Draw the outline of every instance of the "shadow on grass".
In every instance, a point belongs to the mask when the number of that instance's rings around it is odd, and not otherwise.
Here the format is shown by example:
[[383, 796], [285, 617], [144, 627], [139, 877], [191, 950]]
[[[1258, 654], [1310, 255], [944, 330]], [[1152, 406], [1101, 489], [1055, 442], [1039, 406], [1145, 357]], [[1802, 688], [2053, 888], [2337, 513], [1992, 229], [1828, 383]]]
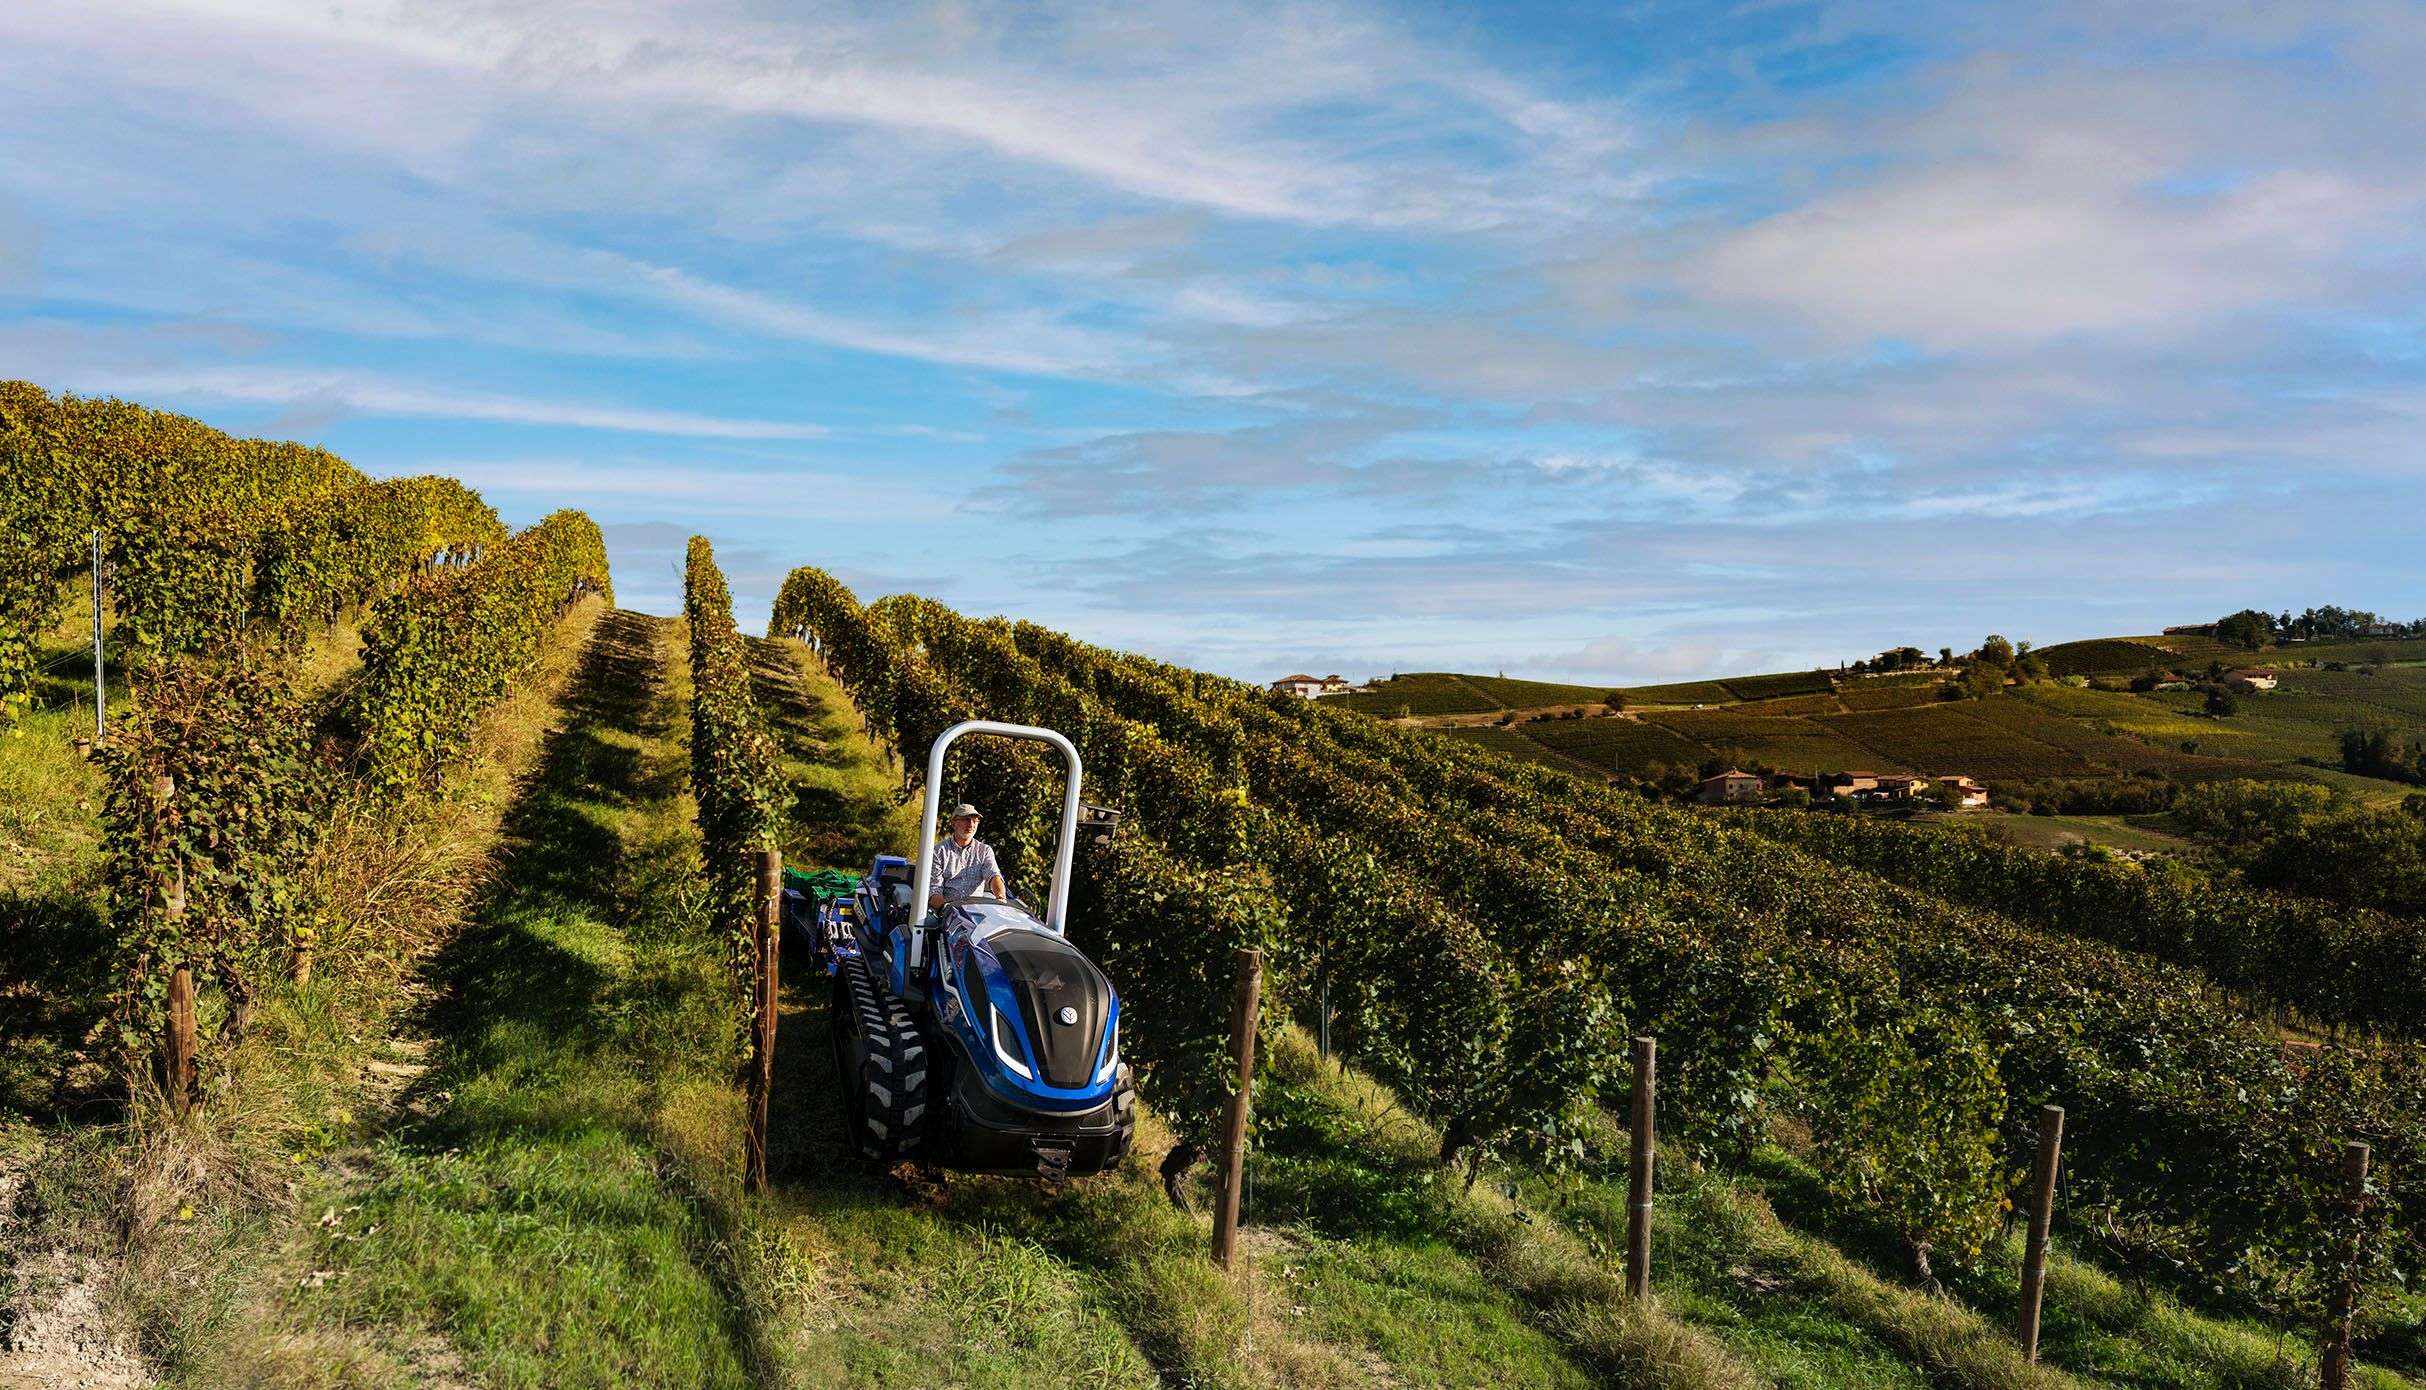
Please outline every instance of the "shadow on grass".
[[430, 1032], [473, 1048], [460, 1062], [477, 1068], [497, 1060], [478, 1055], [477, 1040], [510, 1023], [552, 1042], [570, 1041], [593, 1027], [605, 970], [536, 928], [569, 915], [615, 921], [624, 907], [625, 847], [608, 817], [612, 811], [667, 797], [680, 783], [680, 769], [650, 769], [642, 741], [664, 734], [653, 626], [639, 615], [613, 611], [601, 619], [563, 700], [564, 724], [549, 734], [536, 773], [520, 790], [505, 818], [500, 839], [502, 872], [476, 905], [468, 928], [434, 958], [429, 973], [440, 994], [421, 1022]]
[[[832, 731], [855, 717], [808, 687], [800, 678], [799, 655], [777, 642], [749, 638], [753, 696], [787, 760], [799, 767], [841, 773], [856, 767], [859, 759]], [[784, 837], [788, 859], [802, 867], [833, 866], [863, 867], [879, 851], [908, 852], [909, 846], [888, 843], [892, 807], [887, 801], [841, 786], [818, 785], [795, 777]]]
[[98, 1105], [114, 1104], [118, 1089], [106, 1068], [92, 1063], [84, 1044], [104, 1019], [116, 982], [108, 965], [116, 946], [92, 893], [65, 888], [44, 893], [0, 894], [0, 928], [6, 947], [0, 950], [0, 1114], [29, 1119], [54, 1119]]
[[436, 997], [418, 1020], [443, 1046], [438, 1065], [406, 1091], [419, 1116], [384, 1136], [369, 1186], [353, 1195], [371, 1231], [345, 1247], [333, 1235], [318, 1259], [350, 1270], [326, 1295], [332, 1317], [439, 1325], [484, 1378], [500, 1383], [744, 1385], [758, 1380], [765, 1361], [732, 1260], [702, 1197], [677, 1178], [659, 1146], [652, 1095], [669, 1078], [730, 1066], [730, 995], [718, 946], [697, 914], [695, 841], [678, 807], [688, 777], [673, 725], [679, 712], [663, 681], [660, 620], [613, 611], [601, 618], [561, 699], [562, 719], [502, 820], [500, 870], [459, 933], [429, 964]]

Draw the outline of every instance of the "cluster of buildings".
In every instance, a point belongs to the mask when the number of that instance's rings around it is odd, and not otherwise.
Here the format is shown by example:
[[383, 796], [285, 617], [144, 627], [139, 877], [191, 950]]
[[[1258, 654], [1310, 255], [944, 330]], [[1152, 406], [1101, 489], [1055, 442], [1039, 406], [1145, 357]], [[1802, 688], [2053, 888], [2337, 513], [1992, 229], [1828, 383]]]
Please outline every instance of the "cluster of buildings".
[[1313, 698], [1329, 694], [1347, 693], [1357, 688], [1338, 674], [1319, 677], [1302, 674], [1293, 674], [1271, 682], [1269, 688], [1275, 692]]
[[1966, 775], [1932, 777], [1852, 771], [1819, 774], [1811, 778], [1788, 775], [1767, 776], [1730, 768], [1702, 782], [1697, 799], [1706, 804], [1738, 804], [1762, 801], [1788, 786], [1804, 786], [1814, 798], [1835, 797], [1858, 803], [1915, 803], [1928, 798], [1933, 785], [1952, 789], [1954, 805], [1960, 809], [1984, 808], [1989, 802], [1988, 788]]

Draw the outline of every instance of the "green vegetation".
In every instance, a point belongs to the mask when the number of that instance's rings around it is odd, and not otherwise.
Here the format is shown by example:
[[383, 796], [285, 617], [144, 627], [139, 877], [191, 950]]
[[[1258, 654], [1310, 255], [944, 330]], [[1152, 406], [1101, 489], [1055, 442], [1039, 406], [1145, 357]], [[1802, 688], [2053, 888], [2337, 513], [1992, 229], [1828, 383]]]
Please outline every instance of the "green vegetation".
[[[1941, 898], [1995, 911], [2054, 933], [2103, 941], [2197, 969], [2204, 975], [2312, 1021], [2364, 1027], [2410, 1038], [2426, 1037], [2426, 924], [2348, 907], [2246, 887], [2231, 877], [2176, 863], [2153, 868], [2058, 858], [1994, 842], [1989, 837], [1854, 816], [1747, 810], [1731, 816], [1765, 837]], [[2370, 812], [2311, 822], [2262, 785], [2226, 784], [2223, 788], [2185, 793], [2191, 823], [2213, 823], [2230, 813], [2214, 809], [2228, 797], [2244, 808], [2262, 796], [2276, 824], [2265, 831], [2307, 849], [2309, 836], [2344, 836], [2356, 846], [2353, 856], [2328, 861], [2348, 871], [2356, 859], [2397, 854], [2342, 891], [2390, 895], [2385, 905], [2406, 908], [2420, 881], [2426, 821], [2402, 811]], [[2300, 851], [2286, 853], [2273, 840], [2252, 840], [2275, 853], [2256, 862], [2303, 874]]]
[[1834, 680], [1828, 672], [1816, 670], [1747, 677], [1731, 677], [1720, 682], [1736, 699], [1747, 701], [1775, 699], [1799, 695], [1827, 695], [1834, 689]]
[[[1852, 769], [1969, 775], [1987, 782], [2016, 807], [2033, 802], [2095, 812], [2165, 799], [2164, 786], [2253, 777], [2308, 779], [2347, 787], [2341, 737], [2348, 730], [2414, 730], [2426, 737], [2426, 667], [2386, 666], [2371, 672], [2283, 669], [2278, 691], [2239, 697], [2228, 717], [2209, 713], [2206, 692], [2100, 689], [2040, 681], [1961, 701], [1944, 701], [1945, 680], [1931, 673], [1848, 679], [1831, 696], [1812, 693], [1738, 701], [1719, 685], [1628, 690], [1628, 718], [1514, 719], [1492, 734], [1468, 736], [1481, 747], [1537, 762], [1627, 779], [1652, 778], [1662, 769], [1700, 770], [1723, 762], [1801, 774]], [[1683, 694], [1710, 695], [1709, 709], [1678, 708]], [[2356, 789], [2377, 799], [2398, 799], [2397, 785]], [[2157, 779], [2160, 791], [2132, 790], [2133, 779]]]
[[1519, 709], [1568, 704], [1594, 704], [1602, 702], [1611, 692], [1611, 687], [1549, 683], [1500, 677], [1467, 676], [1462, 678], [1504, 708]]
[[1738, 698], [1727, 686], [1717, 681], [1691, 681], [1635, 687], [1621, 687], [1619, 692], [1629, 705], [1690, 705], [1731, 703]]
[[2140, 639], [2110, 638], [2062, 643], [2039, 650], [2051, 674], [2058, 677], [2077, 675], [2130, 675], [2174, 664], [2180, 658], [2178, 654]]
[[1932, 703], [1942, 698], [1946, 683], [1942, 678], [1932, 676], [1921, 679], [1899, 678], [1875, 678], [1844, 683], [1837, 691], [1837, 702], [1847, 711], [1860, 711], [1902, 708]]
[[99, 533], [115, 643], [138, 656], [174, 655], [250, 635], [268, 634], [292, 644], [442, 554], [466, 556], [504, 535], [493, 511], [461, 484], [437, 477], [373, 482], [333, 455], [299, 445], [233, 438], [190, 419], [111, 399], [52, 397], [28, 382], [0, 382], [0, 532], [12, 540], [0, 559], [0, 730], [27, 708], [33, 695], [35, 645], [63, 609], [67, 582], [91, 563], [90, 536]]
[[1645, 716], [1711, 750], [1718, 762], [1754, 762], [1768, 767], [1805, 773], [1854, 768], [1888, 772], [1904, 770], [1904, 762], [1869, 743], [1847, 736], [1838, 718], [1769, 717], [1755, 712], [1759, 706], [1699, 711], [1668, 711]]
[[2016, 738], [2004, 727], [1971, 716], [1972, 706], [2009, 698], [1997, 695], [1986, 702], [1943, 703], [1924, 707], [1848, 714], [1827, 722], [1833, 730], [1869, 749], [1888, 763], [1926, 773], [1964, 773], [1985, 780], [2078, 776], [2093, 771], [2093, 765], [2063, 748], [2031, 738]]
[[1472, 678], [1446, 673], [1408, 673], [1377, 683], [1371, 691], [1324, 697], [1324, 703], [1386, 718], [1408, 714], [1419, 716], [1489, 712], [1503, 707], [1498, 699], [1485, 693]]
[[1712, 755], [1709, 749], [1648, 716], [1621, 718], [1613, 717], [1524, 725], [1507, 731], [1516, 738], [1528, 740], [1600, 770], [1632, 770], [1660, 764], [1696, 765]]

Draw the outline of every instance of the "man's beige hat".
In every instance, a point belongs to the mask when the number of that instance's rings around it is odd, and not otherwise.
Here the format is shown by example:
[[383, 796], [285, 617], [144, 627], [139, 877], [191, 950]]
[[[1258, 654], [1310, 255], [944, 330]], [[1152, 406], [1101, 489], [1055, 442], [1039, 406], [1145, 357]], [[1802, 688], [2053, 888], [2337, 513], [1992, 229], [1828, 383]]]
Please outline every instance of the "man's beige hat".
[[964, 802], [955, 806], [951, 812], [949, 819], [957, 819], [963, 817], [980, 817], [981, 813], [971, 804]]

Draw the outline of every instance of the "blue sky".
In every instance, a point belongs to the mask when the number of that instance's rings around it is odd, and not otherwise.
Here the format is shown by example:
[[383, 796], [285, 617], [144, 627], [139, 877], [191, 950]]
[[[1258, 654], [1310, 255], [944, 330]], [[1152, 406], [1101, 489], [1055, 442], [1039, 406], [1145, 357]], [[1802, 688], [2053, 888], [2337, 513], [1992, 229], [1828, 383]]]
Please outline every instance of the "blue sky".
[[2426, 610], [2426, 8], [2413, 4], [1441, 4], [813, 6], [788, 0], [23, 0], [0, 8], [0, 374], [179, 408], [229, 429], [321, 441], [374, 472], [463, 476], [518, 522], [573, 504], [607, 524], [623, 601], [670, 612], [684, 536], [713, 537], [753, 628], [791, 564], [824, 564], [869, 596], [904, 588], [1239, 675], [1449, 668], [1616, 682], [1831, 663], [1887, 647], [2144, 631], [2250, 604]]

